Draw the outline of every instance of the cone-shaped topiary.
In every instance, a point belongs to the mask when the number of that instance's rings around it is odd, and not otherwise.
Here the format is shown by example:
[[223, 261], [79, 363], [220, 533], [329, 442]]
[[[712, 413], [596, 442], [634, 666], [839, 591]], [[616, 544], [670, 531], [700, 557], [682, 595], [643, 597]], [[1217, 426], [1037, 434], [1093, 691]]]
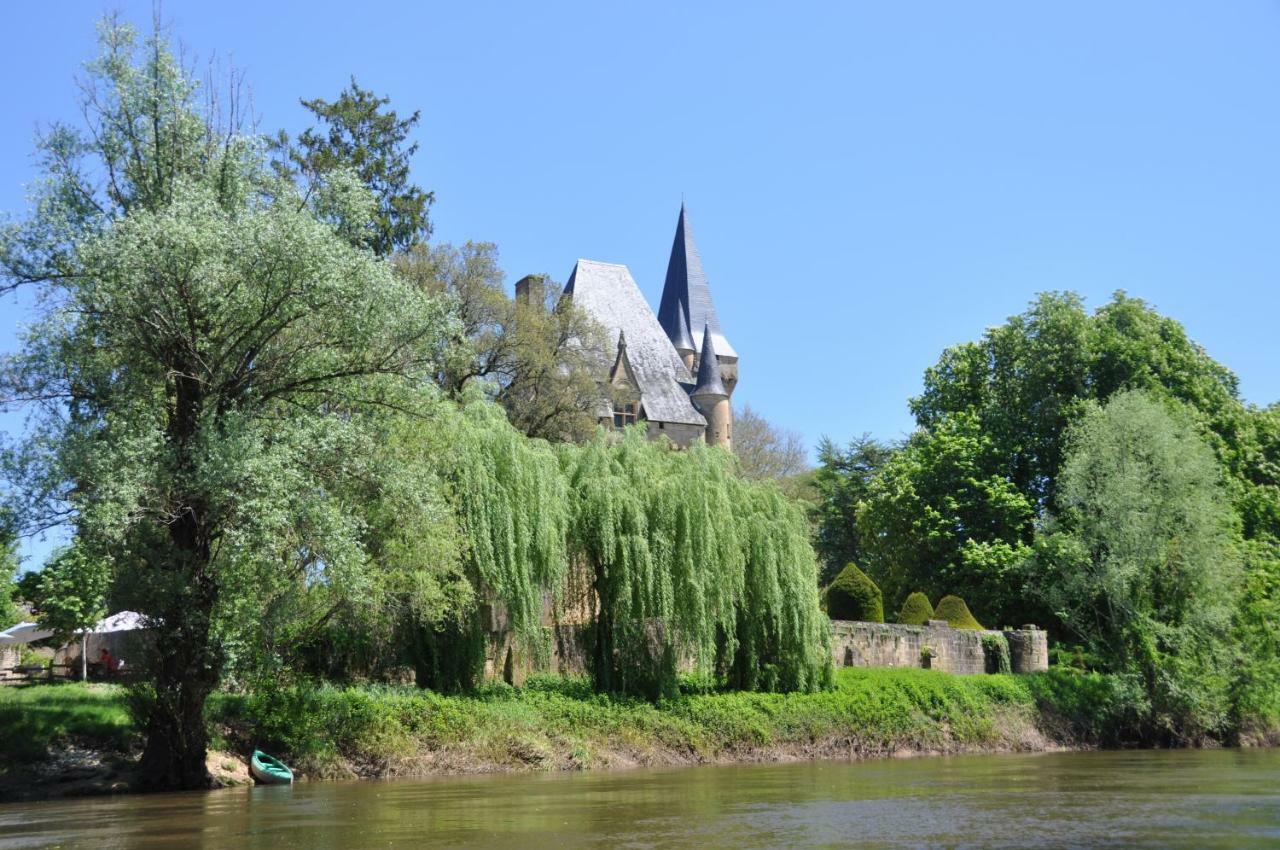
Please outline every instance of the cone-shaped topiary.
[[849, 563], [837, 576], [828, 587], [825, 593], [828, 614], [832, 619], [849, 620], [884, 623], [882, 593], [876, 584], [853, 563]]
[[934, 619], [946, 620], [952, 628], [980, 630], [984, 628], [974, 617], [963, 600], [959, 596], [949, 595], [941, 599], [934, 611]]
[[899, 624], [914, 625], [923, 625], [929, 620], [934, 618], [934, 609], [927, 596], [920, 592], [912, 592], [903, 602], [898, 618]]

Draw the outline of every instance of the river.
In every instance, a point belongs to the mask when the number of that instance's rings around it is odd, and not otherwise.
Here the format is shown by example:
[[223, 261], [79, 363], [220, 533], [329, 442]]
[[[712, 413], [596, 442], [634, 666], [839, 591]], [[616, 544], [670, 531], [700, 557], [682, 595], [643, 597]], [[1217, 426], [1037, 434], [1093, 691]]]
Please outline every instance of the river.
[[1071, 847], [1226, 848], [1280, 847], [1280, 751], [1266, 750], [1096, 752], [724, 766], [568, 774], [457, 777], [371, 782], [304, 783], [291, 787], [229, 789], [213, 793], [115, 797], [0, 806], [0, 848], [203, 848], [341, 850], [410, 847], [550, 848], [774, 848], [778, 847], [955, 848], [1064, 848]]

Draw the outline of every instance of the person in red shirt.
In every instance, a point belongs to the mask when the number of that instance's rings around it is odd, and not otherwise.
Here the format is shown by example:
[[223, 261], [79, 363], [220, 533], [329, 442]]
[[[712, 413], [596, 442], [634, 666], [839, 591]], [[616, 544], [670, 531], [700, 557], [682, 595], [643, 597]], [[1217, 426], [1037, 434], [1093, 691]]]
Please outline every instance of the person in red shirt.
[[104, 647], [100, 652], [99, 663], [103, 671], [103, 677], [110, 678], [114, 671], [114, 661], [108, 649]]

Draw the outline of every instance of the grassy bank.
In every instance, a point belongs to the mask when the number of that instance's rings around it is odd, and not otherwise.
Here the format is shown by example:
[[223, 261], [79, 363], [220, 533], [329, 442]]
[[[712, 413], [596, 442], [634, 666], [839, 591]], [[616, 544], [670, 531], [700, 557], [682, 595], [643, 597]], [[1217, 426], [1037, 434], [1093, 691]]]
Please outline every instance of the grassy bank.
[[6, 768], [44, 759], [58, 745], [75, 742], [119, 752], [126, 751], [137, 733], [127, 710], [123, 688], [111, 685], [70, 683], [0, 687], [0, 772]]
[[[242, 755], [257, 745], [282, 754], [310, 778], [543, 769], [593, 769], [625, 766], [830, 757], [871, 757], [907, 752], [937, 753], [1032, 750], [1104, 742], [1108, 720], [1107, 685], [1101, 677], [1054, 673], [1031, 676], [956, 676], [932, 671], [901, 669], [841, 669], [834, 690], [812, 694], [690, 693], [658, 704], [593, 694], [585, 681], [535, 677], [522, 689], [493, 684], [469, 696], [445, 696], [408, 687], [338, 686], [303, 687], [255, 695], [218, 694], [208, 711], [217, 749]], [[69, 684], [0, 689], [0, 760], [11, 767], [36, 762], [69, 745], [126, 753], [138, 741], [121, 688]]]
[[535, 678], [523, 690], [493, 685], [470, 697], [448, 697], [408, 688], [323, 687], [261, 697], [221, 697], [213, 713], [236, 750], [255, 742], [285, 752], [311, 776], [380, 775], [525, 769], [587, 769], [626, 766], [821, 757], [870, 757], [907, 751], [940, 752], [1042, 749], [1065, 741], [1045, 734], [1032, 683], [1012, 676], [963, 677], [922, 670], [840, 670], [837, 689], [817, 694], [693, 693], [657, 704], [592, 694], [585, 682]]

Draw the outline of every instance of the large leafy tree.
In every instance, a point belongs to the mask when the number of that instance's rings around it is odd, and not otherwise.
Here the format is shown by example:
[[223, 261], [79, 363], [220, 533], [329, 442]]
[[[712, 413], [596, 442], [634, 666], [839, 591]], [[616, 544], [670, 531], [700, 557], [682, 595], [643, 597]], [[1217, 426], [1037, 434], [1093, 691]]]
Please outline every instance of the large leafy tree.
[[461, 247], [420, 245], [394, 258], [397, 273], [427, 292], [447, 298], [459, 319], [439, 379], [448, 396], [459, 399], [473, 384], [480, 383], [504, 407], [512, 424], [526, 435], [556, 441], [584, 441], [593, 436], [604, 397], [600, 384], [608, 366], [598, 353], [607, 349], [603, 329], [587, 313], [561, 297], [562, 288], [544, 276], [532, 276], [527, 296], [513, 298], [506, 293], [495, 246], [488, 243], [468, 243]]
[[603, 329], [590, 315], [562, 296], [562, 288], [543, 274], [534, 278], [528, 296], [516, 299], [512, 333], [514, 357], [509, 379], [502, 382], [497, 398], [515, 427], [527, 435], [557, 442], [587, 440], [595, 432], [602, 403], [608, 400], [600, 383], [609, 365], [601, 360], [600, 352], [611, 350]]
[[290, 164], [312, 181], [341, 170], [352, 170], [373, 195], [377, 206], [371, 216], [353, 233], [356, 242], [382, 256], [405, 250], [428, 240], [432, 230], [428, 212], [435, 195], [410, 182], [410, 162], [419, 145], [408, 141], [421, 116], [417, 110], [405, 119], [388, 107], [390, 100], [360, 87], [354, 78], [333, 102], [318, 98], [300, 101], [321, 123], [302, 132], [292, 146], [283, 134], [276, 144], [287, 151]]
[[1036, 544], [1033, 583], [1067, 628], [1131, 686], [1145, 730], [1163, 738], [1195, 738], [1220, 732], [1227, 727], [1231, 652], [1228, 631], [1240, 578], [1234, 541], [1236, 520], [1224, 487], [1221, 466], [1178, 405], [1172, 413], [1166, 405], [1137, 390], [1115, 394], [1105, 406], [1092, 405], [1066, 435], [1068, 450], [1059, 477], [1055, 511]]
[[[988, 331], [980, 340], [949, 348], [925, 374], [924, 391], [910, 403], [920, 429], [867, 502], [857, 529], [873, 551], [858, 561], [887, 588], [900, 592], [892, 576], [914, 574], [923, 587], [932, 572], [942, 584], [967, 584], [966, 598], [987, 618], [1012, 623], [1042, 620], [1046, 613], [1021, 593], [1016, 564], [1021, 548], [1032, 541], [1032, 519], [1053, 508], [1069, 429], [1090, 405], [1127, 390], [1143, 390], [1155, 398], [1180, 403], [1226, 473], [1226, 485], [1247, 539], [1268, 540], [1280, 535], [1280, 436], [1273, 407], [1262, 411], [1240, 401], [1236, 377], [1189, 339], [1181, 325], [1122, 292], [1091, 314], [1075, 293], [1049, 293], [1039, 296], [1027, 311]], [[819, 536], [836, 537], [857, 508], [824, 514]], [[999, 519], [990, 510], [1002, 505], [1012, 510]]]
[[413, 410], [424, 382], [435, 374], [446, 321], [442, 307], [343, 236], [373, 219], [376, 206], [349, 172], [334, 171], [305, 198], [267, 167], [261, 142], [200, 113], [194, 88], [157, 34], [141, 47], [132, 28], [108, 23], [102, 29], [103, 55], [89, 66], [82, 131], [58, 125], [39, 142], [46, 173], [32, 217], [5, 230], [0, 259], [10, 283], [37, 286], [43, 314], [26, 338], [24, 349], [5, 362], [5, 401], [35, 403], [33, 431], [13, 463], [29, 522], [73, 515], [79, 535], [113, 557], [121, 601], [149, 616], [155, 630], [142, 776], [159, 787], [190, 788], [206, 784], [204, 704], [225, 666], [220, 640], [229, 624], [264, 613], [255, 604], [260, 587], [284, 580], [358, 589], [369, 560], [358, 520], [343, 499], [355, 479], [376, 476], [382, 410]]
[[919, 425], [926, 429], [961, 411], [976, 416], [993, 443], [997, 465], [993, 468], [1041, 507], [1052, 502], [1055, 480], [1063, 460], [1066, 428], [1077, 420], [1087, 401], [1103, 402], [1119, 391], [1137, 389], [1182, 402], [1230, 475], [1233, 501], [1252, 504], [1261, 524], [1250, 534], [1280, 533], [1280, 527], [1267, 531], [1268, 516], [1280, 509], [1280, 478], [1274, 462], [1276, 438], [1269, 415], [1242, 403], [1235, 374], [1209, 357], [1176, 320], [1160, 315], [1146, 303], [1121, 292], [1091, 315], [1075, 293], [1042, 293], [1027, 311], [988, 331], [980, 341], [958, 345], [945, 351], [937, 364], [926, 371], [924, 391], [910, 403]]

